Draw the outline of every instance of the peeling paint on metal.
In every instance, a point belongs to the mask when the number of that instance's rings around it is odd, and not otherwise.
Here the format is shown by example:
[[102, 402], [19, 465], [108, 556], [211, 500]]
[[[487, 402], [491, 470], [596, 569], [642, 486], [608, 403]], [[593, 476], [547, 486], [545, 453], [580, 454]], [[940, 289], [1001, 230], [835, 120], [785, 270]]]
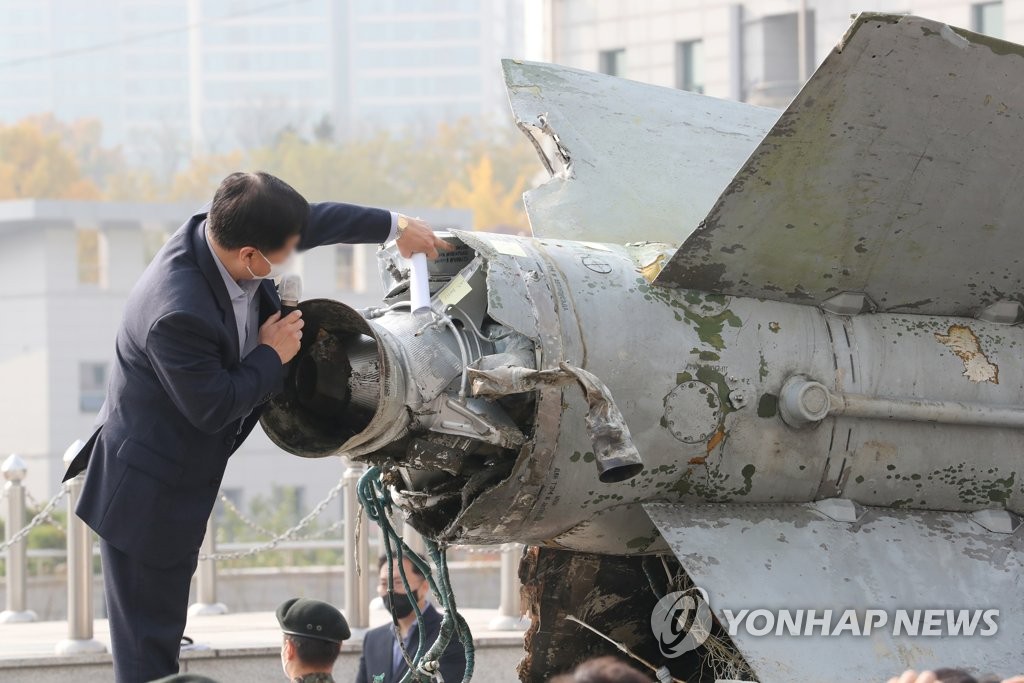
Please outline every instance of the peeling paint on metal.
[[709, 455], [720, 443], [724, 441], [726, 434], [725, 429], [720, 426], [708, 441], [706, 449]]
[[686, 322], [694, 328], [700, 341], [712, 347], [717, 352], [727, 347], [723, 334], [725, 327], [736, 328], [742, 327], [742, 320], [727, 307], [732, 300], [725, 296], [692, 290], [675, 290], [650, 285], [643, 278], [638, 278], [636, 283], [638, 290], [647, 301], [660, 301], [673, 308], [676, 321]]
[[937, 341], [945, 346], [962, 360], [964, 367], [963, 376], [976, 383], [987, 382], [998, 384], [998, 366], [990, 362], [988, 358], [981, 349], [978, 338], [969, 326], [954, 324], [949, 327], [945, 335], [935, 332], [934, 336]]
[[646, 281], [649, 283], [653, 282], [654, 280], [661, 271], [666, 261], [665, 253], [658, 253], [653, 260], [641, 266], [641, 273]]
[[776, 416], [778, 411], [778, 398], [775, 394], [763, 394], [759, 399], [757, 411], [758, 416], [762, 418], [771, 418]]

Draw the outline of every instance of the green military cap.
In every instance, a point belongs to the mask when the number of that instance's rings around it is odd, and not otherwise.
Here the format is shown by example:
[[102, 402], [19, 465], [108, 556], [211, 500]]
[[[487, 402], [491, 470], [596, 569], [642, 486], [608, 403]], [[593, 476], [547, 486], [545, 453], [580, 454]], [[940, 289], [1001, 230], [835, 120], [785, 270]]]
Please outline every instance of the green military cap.
[[351, 632], [346, 620], [339, 610], [326, 602], [303, 598], [293, 598], [281, 604], [275, 613], [284, 634], [313, 638], [338, 643], [350, 638]]
[[202, 675], [185, 673], [179, 673], [152, 681], [151, 683], [218, 683], [210, 678]]

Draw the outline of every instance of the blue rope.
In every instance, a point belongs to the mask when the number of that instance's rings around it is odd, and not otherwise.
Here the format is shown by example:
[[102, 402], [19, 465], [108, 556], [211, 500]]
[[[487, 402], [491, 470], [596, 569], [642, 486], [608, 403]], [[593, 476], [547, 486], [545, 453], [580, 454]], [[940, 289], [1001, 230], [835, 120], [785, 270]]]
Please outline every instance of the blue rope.
[[[388, 566], [388, 599], [393, 602], [393, 567], [397, 564], [406, 594], [412, 594], [402, 559], [408, 559], [421, 572], [444, 609], [444, 614], [437, 639], [424, 653], [424, 628], [417, 628], [419, 638], [415, 654], [411, 658], [400, 640], [400, 645], [409, 670], [400, 682], [428, 681], [439, 667], [439, 659], [449, 644], [453, 635], [457, 635], [465, 650], [466, 668], [462, 683], [469, 683], [475, 666], [475, 650], [471, 632], [463, 616], [458, 613], [450, 580], [445, 549], [430, 539], [424, 539], [425, 546], [437, 573], [421, 557], [411, 550], [390, 522], [388, 515], [394, 506], [389, 490], [382, 480], [381, 467], [373, 466], [360, 479], [357, 486], [358, 499], [369, 519], [374, 520], [383, 531], [385, 556]], [[416, 601], [412, 601], [418, 624], [422, 624], [422, 613]], [[398, 632], [397, 618], [392, 615], [393, 624]]]

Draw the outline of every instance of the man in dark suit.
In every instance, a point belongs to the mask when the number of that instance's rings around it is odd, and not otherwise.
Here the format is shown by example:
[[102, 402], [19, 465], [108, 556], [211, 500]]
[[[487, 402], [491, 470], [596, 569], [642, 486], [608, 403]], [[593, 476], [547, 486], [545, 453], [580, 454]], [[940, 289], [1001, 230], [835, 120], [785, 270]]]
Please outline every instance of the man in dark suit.
[[222, 181], [209, 208], [188, 220], [156, 255], [130, 293], [116, 340], [115, 357], [98, 428], [69, 467], [65, 480], [88, 469], [76, 513], [99, 534], [116, 681], [120, 683], [140, 683], [176, 673], [181, 638], [185, 626], [190, 579], [197, 565], [198, 553], [228, 459], [255, 426], [264, 404], [282, 388], [283, 366], [299, 351], [302, 323], [299, 311], [281, 318], [279, 299], [272, 280], [294, 251], [335, 243], [381, 243], [395, 237], [401, 253], [424, 252], [436, 258], [437, 248], [451, 248], [422, 222], [383, 210], [336, 203], [310, 204], [285, 182], [265, 173], [234, 173]]
[[[442, 617], [428, 600], [429, 584], [417, 567], [408, 558], [402, 558], [411, 593], [407, 595], [396, 561], [393, 567], [393, 604], [388, 595], [388, 570], [386, 559], [382, 557], [380, 563], [380, 579], [378, 593], [388, 610], [398, 622], [399, 631], [396, 635], [394, 622], [368, 630], [364, 636], [362, 653], [356, 683], [397, 683], [409, 670], [399, 642], [400, 637], [410, 658], [415, 654], [419, 643], [419, 629], [424, 628], [424, 653], [434, 644], [439, 634]], [[465, 672], [466, 664], [464, 647], [454, 634], [439, 660], [441, 678], [446, 683], [461, 683]], [[418, 622], [412, 603], [414, 599], [422, 614], [422, 622]]]

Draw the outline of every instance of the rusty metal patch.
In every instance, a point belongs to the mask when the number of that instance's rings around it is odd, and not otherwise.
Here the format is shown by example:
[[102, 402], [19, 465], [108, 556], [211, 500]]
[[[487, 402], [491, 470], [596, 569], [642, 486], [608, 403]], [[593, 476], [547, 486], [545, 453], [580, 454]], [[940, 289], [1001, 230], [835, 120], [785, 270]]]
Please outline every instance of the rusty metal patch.
[[987, 382], [998, 384], [998, 366], [990, 361], [981, 349], [979, 340], [975, 333], [966, 325], [953, 324], [949, 327], [945, 335], [935, 332], [934, 336], [937, 341], [945, 346], [962, 360], [964, 365], [963, 375], [971, 381], [976, 383]]

